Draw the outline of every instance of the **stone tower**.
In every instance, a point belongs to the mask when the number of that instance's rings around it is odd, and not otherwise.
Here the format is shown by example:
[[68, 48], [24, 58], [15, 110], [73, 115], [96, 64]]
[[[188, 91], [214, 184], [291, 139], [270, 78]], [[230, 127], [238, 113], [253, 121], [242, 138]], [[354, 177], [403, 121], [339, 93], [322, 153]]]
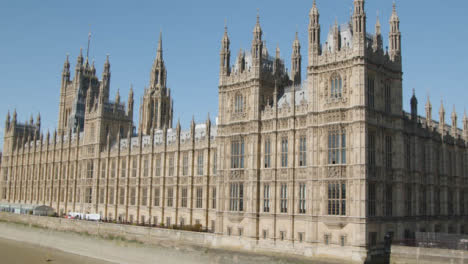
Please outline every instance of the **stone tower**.
[[162, 38], [162, 32], [160, 35], [158, 43], [157, 54], [151, 71], [149, 87], [145, 89], [145, 90], [140, 107], [140, 120], [139, 131], [145, 135], [149, 135], [153, 129], [172, 128], [173, 114], [173, 101], [171, 97], [171, 91], [167, 87], [167, 74], [163, 57]]
[[[94, 63], [94, 60], [91, 66], [87, 57], [83, 63], [82, 48], [80, 51], [75, 68], [75, 75], [73, 80], [70, 80], [70, 64], [67, 56], [63, 68], [60, 95], [59, 111], [58, 132], [60, 134], [66, 133], [70, 128], [75, 131], [77, 127], [84, 128], [84, 118], [87, 96], [89, 93], [95, 100], [98, 96], [102, 92], [105, 99], [108, 99], [110, 80], [110, 65], [108, 59], [106, 62], [103, 73], [102, 82], [97, 78]], [[91, 92], [87, 93], [89, 89]]]

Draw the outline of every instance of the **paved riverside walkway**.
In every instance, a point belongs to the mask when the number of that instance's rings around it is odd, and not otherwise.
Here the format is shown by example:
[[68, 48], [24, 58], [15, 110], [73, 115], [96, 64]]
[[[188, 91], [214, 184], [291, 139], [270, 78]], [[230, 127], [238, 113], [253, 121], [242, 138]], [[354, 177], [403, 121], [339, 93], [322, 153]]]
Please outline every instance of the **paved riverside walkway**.
[[[0, 259], [6, 258], [14, 261], [16, 254], [24, 254], [17, 250], [21, 249], [32, 258], [37, 253], [37, 262], [29, 262], [20, 261], [20, 256], [16, 257], [18, 262], [1, 262], [6, 264], [13, 263], [29, 263], [33, 264], [46, 263], [56, 264], [61, 263], [71, 264], [78, 263], [100, 264], [109, 263], [116, 263], [141, 264], [145, 263], [178, 264], [199, 264], [203, 263], [216, 264], [256, 264], [267, 263], [271, 264], [310, 263], [316, 264], [319, 262], [313, 262], [302, 259], [284, 258], [276, 256], [269, 256], [210, 249], [173, 244], [147, 245], [134, 242], [104, 239], [92, 236], [73, 233], [56, 231], [35, 227], [31, 227], [19, 224], [0, 222], [0, 243], [1, 248], [5, 243], [13, 250], [9, 251], [0, 250]], [[60, 258], [70, 259], [60, 263]], [[50, 258], [51, 262], [41, 261]], [[55, 252], [56, 255], [47, 255]], [[13, 239], [15, 242], [8, 241]], [[17, 242], [26, 242], [21, 244]]]

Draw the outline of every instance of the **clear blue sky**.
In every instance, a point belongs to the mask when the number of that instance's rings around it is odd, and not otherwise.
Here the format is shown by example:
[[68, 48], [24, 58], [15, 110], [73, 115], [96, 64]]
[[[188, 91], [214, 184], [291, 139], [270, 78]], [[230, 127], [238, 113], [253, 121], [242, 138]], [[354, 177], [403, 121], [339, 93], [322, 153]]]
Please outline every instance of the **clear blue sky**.
[[[137, 118], [140, 97], [149, 81], [149, 74], [156, 52], [159, 30], [163, 31], [164, 56], [168, 73], [168, 83], [173, 92], [175, 103], [174, 124], [180, 117], [183, 129], [187, 129], [193, 114], [197, 122], [205, 122], [208, 111], [214, 121], [218, 109], [217, 92], [220, 42], [223, 33], [225, 18], [228, 22], [232, 54], [232, 61], [240, 48], [249, 49], [257, 10], [260, 10], [261, 23], [268, 49], [272, 53], [278, 44], [289, 68], [292, 40], [297, 29], [302, 46], [303, 69], [307, 61], [307, 34], [308, 16], [313, 0], [282, 1], [276, 0], [241, 0], [231, 1], [219, 0], [129, 1], [105, 0], [95, 1], [31, 0], [27, 1], [1, 1], [0, 6], [0, 128], [0, 148], [3, 141], [4, 122], [7, 110], [17, 108], [19, 121], [29, 120], [31, 112], [35, 117], [40, 111], [44, 131], [55, 129], [57, 121], [61, 72], [66, 53], [70, 53], [71, 66], [73, 70], [80, 47], [86, 49], [88, 32], [91, 26], [92, 36], [90, 57], [95, 59], [98, 74], [101, 75], [106, 53], [110, 53], [111, 69], [111, 98], [119, 88], [125, 101], [130, 84], [134, 85], [136, 100], [135, 110]], [[430, 92], [433, 109], [433, 117], [438, 118], [439, 101], [443, 98], [448, 120], [454, 103], [457, 108], [460, 126], [467, 97], [468, 69], [468, 27], [467, 22], [468, 2], [460, 0], [445, 1], [437, 0], [400, 1], [396, 5], [401, 22], [404, 78], [404, 108], [408, 110], [411, 91], [415, 87], [419, 102], [419, 113], [423, 115], [426, 98]], [[340, 24], [349, 20], [353, 0], [317, 0], [322, 28], [322, 42], [336, 18]], [[388, 21], [391, 14], [392, 0], [365, 1], [368, 20], [368, 31], [373, 34], [377, 11], [379, 12], [386, 47], [388, 32]]]

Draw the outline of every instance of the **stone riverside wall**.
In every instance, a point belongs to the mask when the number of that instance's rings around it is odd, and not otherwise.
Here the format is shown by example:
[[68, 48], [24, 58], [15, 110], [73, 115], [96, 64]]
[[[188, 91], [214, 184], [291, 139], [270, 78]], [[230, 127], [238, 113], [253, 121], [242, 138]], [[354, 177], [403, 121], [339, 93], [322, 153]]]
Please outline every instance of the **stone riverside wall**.
[[335, 252], [329, 248], [327, 252], [322, 248], [315, 246], [314, 247], [297, 244], [292, 247], [290, 243], [278, 241], [275, 244], [271, 243], [263, 243], [243, 237], [220, 235], [221, 234], [194, 232], [150, 227], [137, 226], [69, 219], [28, 215], [24, 215], [0, 212], [0, 221], [18, 223], [60, 231], [69, 231], [111, 238], [123, 238], [127, 240], [132, 240], [155, 245], [163, 243], [183, 244], [191, 246], [198, 246], [208, 248], [250, 252], [270, 255], [275, 254], [285, 257], [293, 257], [306, 258], [309, 260], [326, 261], [328, 263], [363, 263], [363, 261], [354, 260], [348, 255], [343, 251], [340, 255], [338, 247]]
[[468, 251], [458, 250], [443, 249], [431, 248], [411, 247], [401, 246], [392, 246], [390, 262], [391, 264], [395, 263], [418, 264], [449, 263], [458, 264], [468, 263]]

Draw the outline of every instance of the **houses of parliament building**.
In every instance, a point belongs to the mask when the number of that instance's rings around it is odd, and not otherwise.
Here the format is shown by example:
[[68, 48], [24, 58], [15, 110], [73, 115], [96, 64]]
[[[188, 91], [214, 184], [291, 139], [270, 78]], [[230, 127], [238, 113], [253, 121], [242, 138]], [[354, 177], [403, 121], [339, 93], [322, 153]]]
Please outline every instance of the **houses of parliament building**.
[[132, 87], [125, 104], [118, 93], [114, 99], [109, 98], [111, 69], [108, 57], [100, 79], [94, 66], [80, 52], [72, 75], [68, 55], [64, 63], [61, 81], [58, 126], [56, 132], [43, 134], [40, 116], [25, 123], [19, 122], [16, 111], [6, 117], [0, 185], [0, 204], [47, 205], [54, 208], [59, 215], [70, 212], [95, 213], [108, 220], [160, 226], [200, 225], [217, 234], [241, 241], [252, 241], [270, 248], [286, 248], [306, 254], [336, 254], [354, 259], [364, 256], [369, 248], [383, 241], [386, 234], [392, 233], [395, 240], [410, 238], [414, 232], [468, 233], [468, 116], [463, 117], [463, 129], [458, 129], [455, 109], [451, 115], [451, 125], [447, 124], [444, 106], [439, 109], [439, 122], [433, 121], [431, 102], [427, 100], [424, 117], [417, 114], [418, 99], [411, 97], [411, 112], [404, 112], [402, 105], [402, 57], [400, 23], [395, 6], [390, 19], [389, 47], [384, 49], [380, 23], [377, 19], [374, 34], [368, 33], [364, 0], [354, 0], [353, 13], [348, 23], [334, 26], [322, 42], [318, 8], [315, 0], [309, 13], [306, 76], [301, 76], [302, 64], [301, 44], [296, 36], [292, 44], [291, 66], [289, 73], [278, 49], [271, 55], [263, 40], [259, 16], [255, 25], [250, 49], [242, 51], [231, 61], [230, 41], [227, 27], [221, 40], [219, 75], [219, 110], [216, 122], [193, 123], [184, 131], [179, 123], [173, 125], [173, 101], [167, 80], [161, 36], [147, 86], [138, 111], [139, 119], [134, 123], [134, 101]]

